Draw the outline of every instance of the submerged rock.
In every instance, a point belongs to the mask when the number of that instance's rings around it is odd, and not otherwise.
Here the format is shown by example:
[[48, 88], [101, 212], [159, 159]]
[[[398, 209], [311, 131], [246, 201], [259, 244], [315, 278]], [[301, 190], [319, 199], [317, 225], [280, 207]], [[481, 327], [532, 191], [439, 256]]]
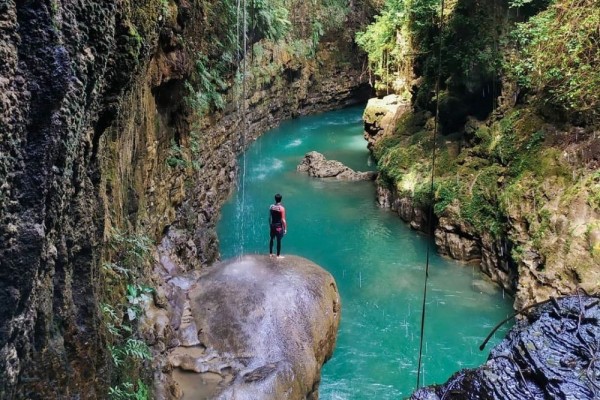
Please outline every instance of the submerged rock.
[[190, 339], [189, 328], [185, 334], [188, 346], [181, 345], [172, 350], [169, 357], [171, 366], [179, 368], [174, 375], [184, 392], [184, 398], [245, 399], [318, 399], [321, 366], [332, 356], [340, 320], [340, 299], [334, 279], [328, 272], [308, 260], [294, 256], [278, 259], [266, 256], [254, 255], [217, 264], [201, 277], [188, 293], [189, 302], [184, 308], [185, 326], [194, 326], [196, 341]]
[[374, 180], [377, 176], [377, 172], [373, 171], [362, 172], [353, 170], [340, 162], [335, 160], [327, 160], [324, 155], [315, 151], [313, 151], [306, 154], [301, 163], [297, 166], [297, 170], [301, 172], [307, 172], [309, 176], [320, 178], [335, 178], [341, 180]]
[[600, 309], [598, 297], [573, 296], [563, 299], [549, 302], [539, 307], [524, 320], [517, 323], [504, 340], [492, 350], [487, 362], [479, 368], [463, 370], [455, 374], [445, 384], [422, 388], [412, 395], [411, 400], [463, 400], [467, 399], [478, 400], [565, 399], [590, 400], [600, 398]]

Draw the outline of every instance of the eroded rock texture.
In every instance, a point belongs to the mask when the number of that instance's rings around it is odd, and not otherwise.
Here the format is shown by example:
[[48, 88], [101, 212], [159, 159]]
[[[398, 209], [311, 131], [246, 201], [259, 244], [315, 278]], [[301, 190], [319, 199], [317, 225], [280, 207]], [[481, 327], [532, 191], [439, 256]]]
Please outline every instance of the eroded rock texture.
[[363, 115], [364, 127], [364, 137], [368, 143], [368, 147], [371, 151], [376, 142], [384, 136], [392, 133], [399, 118], [410, 110], [410, 104], [399, 95], [392, 94], [381, 98], [371, 98], [368, 102]]
[[126, 71], [132, 57], [127, 51], [127, 33], [115, 4], [107, 1], [66, 2], [61, 7], [51, 7], [52, 2], [29, 1], [2, 1], [0, 5], [0, 164], [0, 355], [0, 398], [67, 398], [81, 392], [93, 398], [104, 378], [100, 371], [106, 360], [98, 327], [98, 316], [95, 291], [99, 256], [95, 255], [101, 238], [102, 215], [97, 206], [97, 186], [99, 179], [96, 137], [102, 125], [100, 116], [110, 107], [108, 98], [121, 94], [129, 80], [117, 71]]
[[[193, 87], [197, 55], [214, 43], [222, 27], [212, 26], [205, 12], [219, 2], [203, 2], [146, 0], [137, 2], [101, 0], [75, 1], [24, 1], [4, 0], [0, 2], [0, 305], [0, 398], [107, 398], [110, 363], [99, 310], [100, 269], [112, 228], [148, 236], [158, 242], [163, 234], [170, 235], [187, 269], [208, 265], [218, 257], [215, 227], [219, 209], [235, 180], [237, 155], [259, 134], [286, 118], [361, 101], [366, 78], [361, 78], [361, 59], [352, 53], [351, 32], [344, 35], [328, 33], [310, 61], [264, 45], [265, 62], [279, 62], [269, 78], [247, 82], [246, 117], [242, 117], [229, 84], [223, 95], [229, 101], [223, 109], [199, 117], [186, 101], [189, 81]], [[220, 61], [222, 53], [208, 54]]]
[[600, 392], [600, 299], [596, 297], [572, 296], [561, 300], [549, 302], [539, 307], [513, 328], [505, 339], [491, 351], [488, 361], [478, 369], [464, 370], [457, 373], [444, 385], [423, 388], [412, 395], [411, 400], [470, 399], [475, 400], [569, 399], [586, 400], [599, 399]]
[[[168, 329], [174, 333], [176, 346], [169, 350], [169, 367], [176, 367], [175, 378], [181, 389], [189, 398], [248, 399], [317, 399], [320, 379], [320, 371], [324, 362], [332, 356], [340, 320], [340, 299], [334, 279], [329, 273], [308, 260], [295, 256], [279, 259], [266, 256], [254, 255], [219, 263], [200, 275], [191, 274], [170, 278], [162, 290], [172, 312]], [[162, 313], [150, 311], [153, 325], [160, 324]], [[198, 383], [212, 376], [213, 386]], [[168, 275], [166, 260], [162, 260], [164, 273]], [[181, 371], [192, 371], [186, 375]]]
[[310, 177], [325, 178], [334, 178], [340, 180], [347, 180], [351, 181], [364, 180], [375, 180], [378, 174], [374, 171], [366, 171], [368, 172], [355, 171], [336, 160], [327, 160], [324, 155], [315, 151], [307, 153], [301, 162], [297, 167], [297, 171], [306, 172]]

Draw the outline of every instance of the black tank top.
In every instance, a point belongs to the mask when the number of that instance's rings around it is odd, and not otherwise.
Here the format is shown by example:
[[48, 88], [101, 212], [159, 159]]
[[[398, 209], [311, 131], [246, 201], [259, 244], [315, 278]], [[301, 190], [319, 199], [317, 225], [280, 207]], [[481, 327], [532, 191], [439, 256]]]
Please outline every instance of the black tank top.
[[270, 206], [271, 223], [274, 225], [277, 224], [281, 224], [282, 222], [282, 214], [281, 209], [279, 205], [274, 204]]

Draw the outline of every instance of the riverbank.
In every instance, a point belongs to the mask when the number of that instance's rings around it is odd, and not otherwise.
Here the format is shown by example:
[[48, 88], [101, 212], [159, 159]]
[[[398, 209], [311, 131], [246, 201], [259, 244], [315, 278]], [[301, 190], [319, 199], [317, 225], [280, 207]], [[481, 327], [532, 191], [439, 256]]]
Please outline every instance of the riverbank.
[[[503, 116], [484, 121], [470, 119], [462, 133], [438, 137], [436, 144], [432, 143], [433, 116], [425, 112], [416, 110], [391, 95], [387, 102], [395, 104], [387, 110], [372, 102], [365, 111], [366, 136], [370, 139], [370, 146], [380, 169], [378, 184], [379, 203], [392, 209], [416, 230], [427, 231], [429, 208], [433, 207], [432, 227], [439, 253], [460, 261], [477, 264], [489, 277], [515, 296], [514, 308], [518, 309], [551, 296], [571, 294], [579, 287], [595, 294], [599, 280], [600, 212], [597, 152], [591, 150], [600, 145], [600, 137], [592, 131], [570, 126], [560, 128], [543, 120], [528, 108], [516, 109]], [[430, 198], [431, 156], [434, 145], [437, 151], [434, 198]]]

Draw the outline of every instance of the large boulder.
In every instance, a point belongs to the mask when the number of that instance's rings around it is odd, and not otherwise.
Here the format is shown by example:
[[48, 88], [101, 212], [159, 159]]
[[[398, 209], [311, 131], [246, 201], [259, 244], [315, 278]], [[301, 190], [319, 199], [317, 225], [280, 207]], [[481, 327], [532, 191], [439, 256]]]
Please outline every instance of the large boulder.
[[516, 400], [529, 399], [533, 400], [556, 399], [591, 400], [600, 398], [600, 300], [596, 297], [589, 297], [581, 295], [549, 301], [530, 314], [525, 320], [519, 321], [504, 340], [492, 350], [487, 362], [477, 369], [466, 369], [455, 374], [445, 384], [422, 388], [412, 395], [411, 400]]
[[170, 351], [170, 364], [176, 368], [174, 377], [184, 391], [184, 399], [206, 398], [246, 400], [265, 399], [317, 399], [321, 367], [332, 356], [340, 320], [340, 299], [334, 279], [328, 272], [306, 259], [294, 255], [281, 259], [258, 255], [254, 255], [218, 263], [192, 285], [186, 285], [189, 289], [178, 328], [180, 345]]
[[312, 150], [311, 152], [307, 153], [301, 162], [297, 167], [297, 171], [309, 173], [308, 176], [320, 178], [334, 178], [340, 180], [349, 180], [353, 181], [360, 180], [375, 180], [377, 176], [377, 172], [373, 171], [362, 172], [360, 171], [355, 171], [336, 160], [327, 160], [323, 154]]
[[369, 99], [363, 114], [364, 130], [364, 137], [368, 143], [368, 147], [371, 151], [375, 143], [382, 137], [393, 133], [399, 119], [407, 112], [411, 109], [410, 102], [399, 95], [392, 94], [381, 98], [373, 98]]

